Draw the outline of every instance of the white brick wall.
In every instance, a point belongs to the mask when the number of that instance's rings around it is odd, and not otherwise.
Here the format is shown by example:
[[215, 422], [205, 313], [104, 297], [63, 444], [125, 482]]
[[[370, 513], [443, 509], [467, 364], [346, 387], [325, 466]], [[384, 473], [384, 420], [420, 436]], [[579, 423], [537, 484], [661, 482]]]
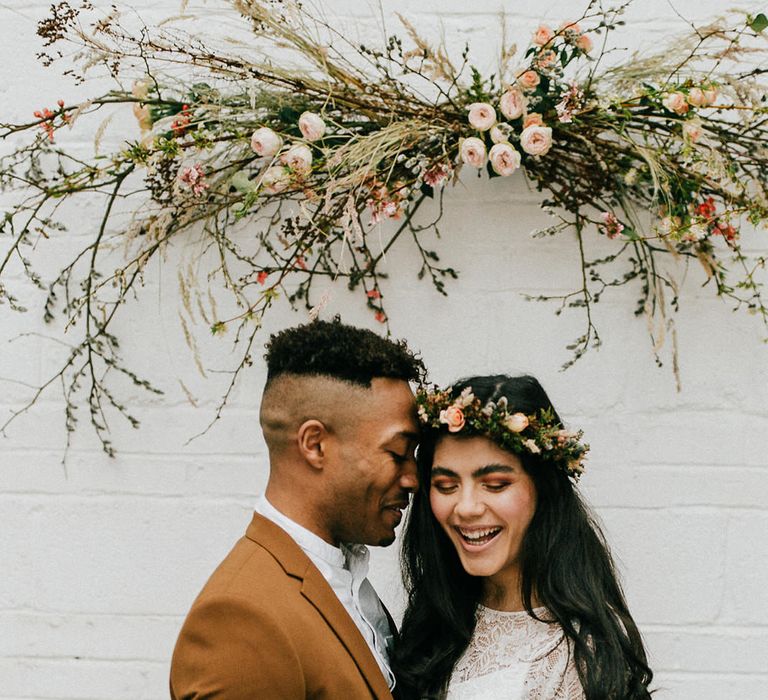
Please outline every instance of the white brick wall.
[[[393, 276], [384, 289], [395, 332], [421, 349], [438, 382], [466, 373], [525, 370], [538, 375], [565, 417], [586, 429], [594, 453], [582, 487], [604, 521], [623, 572], [629, 601], [648, 643], [663, 700], [759, 700], [768, 682], [768, 507], [768, 469], [764, 446], [768, 428], [768, 357], [756, 319], [736, 313], [699, 286], [704, 278], [693, 266], [687, 274], [678, 324], [683, 392], [676, 393], [669, 367], [655, 368], [644, 323], [631, 315], [632, 290], [606, 296], [595, 312], [606, 343], [564, 374], [557, 369], [569, 356], [562, 346], [583, 328], [576, 313], [556, 318], [549, 306], [524, 302], [519, 293], [564, 288], [576, 276], [574, 241], [567, 235], [551, 240], [530, 240], [528, 230], [547, 221], [521, 179], [488, 183], [469, 178], [447, 198], [443, 235], [444, 261], [462, 271], [445, 300], [414, 277], [418, 267], [404, 244], [388, 254]], [[65, 439], [61, 400], [51, 392], [0, 441], [0, 698], [165, 698], [169, 656], [183, 615], [205, 579], [248, 523], [251, 504], [266, 480], [264, 450], [256, 420], [264, 369], [257, 363], [244, 378], [222, 420], [203, 438], [184, 444], [207, 423], [223, 385], [220, 374], [203, 381], [189, 358], [178, 322], [179, 299], [172, 267], [185, 253], [173, 249], [166, 269], [150, 268], [140, 303], [127, 308], [121, 323], [127, 361], [167, 390], [163, 400], [139, 395], [133, 403], [143, 424], [139, 433], [113, 420], [118, 459], [108, 460], [86, 429], [75, 436], [65, 467], [60, 463]], [[492, 67], [500, 8], [506, 8], [513, 37], [522, 45], [539, 17], [559, 22], [584, 4], [554, 0], [542, 12], [539, 1], [392, 1], [384, 4], [389, 30], [396, 28], [395, 9], [437, 37], [442, 29], [452, 47], [471, 40], [480, 66]], [[0, 92], [3, 120], [24, 118], [43, 105], [89, 93], [95, 86], [75, 88], [35, 63], [34, 21], [45, 13], [46, 2], [10, 0], [0, 6]], [[34, 336], [7, 343], [20, 332], [47, 332], [34, 307], [25, 317], [0, 311], [0, 416], [23, 403], [33, 385], [55, 369], [60, 347]], [[624, 37], [631, 48], [651, 45], [685, 29], [665, 0], [636, 0]], [[371, 2], [336, 0], [320, 3], [327, 14], [369, 40], [377, 36]], [[402, 606], [395, 547], [374, 553], [373, 581], [396, 611]], [[349, 321], [375, 327], [360, 299], [335, 289], [331, 307]], [[206, 338], [200, 327], [205, 367], [223, 369], [232, 361], [226, 341]], [[704, 19], [723, 9], [720, 0], [677, 0], [675, 7], [690, 19]], [[149, 19], [176, 12], [178, 2], [141, 0], [133, 3]], [[283, 308], [272, 315], [264, 333], [304, 319]], [[74, 246], [69, 237], [43, 244], [54, 264]], [[188, 385], [201, 406], [192, 409], [178, 385]], [[69, 215], [90, 227], [88, 208]], [[758, 12], [765, 3], [752, 0], [741, 5]], [[108, 138], [118, 136], [127, 119], [117, 122]], [[762, 231], [754, 247], [768, 251]]]

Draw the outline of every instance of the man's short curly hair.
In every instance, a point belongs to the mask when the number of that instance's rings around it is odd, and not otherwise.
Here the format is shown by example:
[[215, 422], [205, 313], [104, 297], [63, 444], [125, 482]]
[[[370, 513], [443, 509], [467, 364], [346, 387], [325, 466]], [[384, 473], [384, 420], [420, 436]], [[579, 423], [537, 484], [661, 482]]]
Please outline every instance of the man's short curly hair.
[[327, 376], [370, 388], [372, 378], [389, 378], [420, 382], [424, 380], [426, 372], [423, 362], [420, 357], [410, 350], [404, 340], [395, 341], [382, 337], [371, 331], [342, 323], [337, 315], [332, 321], [315, 321], [287, 329], [272, 335], [266, 345], [267, 385], [277, 377], [283, 374]]

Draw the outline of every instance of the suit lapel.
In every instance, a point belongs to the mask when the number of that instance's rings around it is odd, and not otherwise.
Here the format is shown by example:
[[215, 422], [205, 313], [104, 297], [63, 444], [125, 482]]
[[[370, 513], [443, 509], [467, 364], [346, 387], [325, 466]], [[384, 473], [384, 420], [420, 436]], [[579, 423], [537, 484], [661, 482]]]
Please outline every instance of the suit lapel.
[[269, 551], [281, 565], [287, 574], [302, 581], [301, 593], [317, 610], [345, 647], [357, 665], [375, 697], [384, 700], [392, 697], [386, 681], [370, 648], [354, 622], [326, 580], [303, 551], [285, 531], [267, 518], [256, 513], [245, 535]]

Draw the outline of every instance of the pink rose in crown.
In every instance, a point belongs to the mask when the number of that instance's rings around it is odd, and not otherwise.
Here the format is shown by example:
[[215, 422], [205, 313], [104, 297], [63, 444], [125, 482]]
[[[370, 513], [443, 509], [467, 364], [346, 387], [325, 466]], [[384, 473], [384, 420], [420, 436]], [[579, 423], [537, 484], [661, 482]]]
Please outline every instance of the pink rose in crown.
[[465, 419], [463, 411], [458, 406], [452, 405], [440, 412], [439, 419], [440, 423], [447, 424], [449, 432], [457, 432], [461, 431], [465, 424]]
[[470, 137], [463, 140], [460, 147], [461, 160], [468, 165], [473, 167], [480, 168], [485, 164], [487, 155], [486, 147], [483, 141], [476, 137]]
[[525, 414], [519, 412], [508, 416], [504, 420], [504, 426], [512, 432], [517, 433], [522, 432], [529, 424], [529, 420]]
[[549, 27], [545, 25], [540, 25], [534, 33], [532, 40], [533, 43], [538, 46], [545, 46], [551, 42], [554, 37], [554, 31]]
[[493, 107], [487, 103], [474, 103], [469, 105], [468, 110], [469, 110], [468, 119], [469, 123], [476, 129], [480, 131], [488, 131], [496, 122], [496, 113]]
[[510, 120], [517, 119], [521, 117], [526, 107], [527, 101], [520, 89], [513, 87], [505, 92], [500, 99], [499, 106], [500, 110], [505, 117]]
[[520, 136], [520, 143], [523, 150], [530, 155], [537, 156], [545, 155], [550, 149], [552, 145], [552, 128], [543, 126], [533, 125], [523, 130]]
[[315, 141], [321, 139], [325, 133], [326, 129], [326, 125], [323, 119], [316, 113], [306, 111], [300, 116], [298, 124], [300, 130], [305, 139], [309, 141]]
[[502, 142], [494, 144], [489, 153], [489, 159], [494, 172], [501, 176], [508, 176], [512, 174], [519, 168], [521, 160], [521, 155], [508, 143]]

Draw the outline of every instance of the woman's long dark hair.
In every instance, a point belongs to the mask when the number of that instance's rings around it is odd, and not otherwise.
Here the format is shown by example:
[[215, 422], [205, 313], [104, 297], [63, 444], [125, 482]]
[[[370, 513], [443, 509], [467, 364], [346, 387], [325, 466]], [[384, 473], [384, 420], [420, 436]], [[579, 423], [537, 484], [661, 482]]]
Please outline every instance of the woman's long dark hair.
[[[519, 456], [527, 473], [532, 477], [537, 493], [537, 508], [521, 546], [520, 559], [522, 598], [527, 612], [534, 617], [532, 600], [547, 608], [569, 639], [586, 700], [636, 700], [650, 698], [648, 689], [652, 676], [640, 634], [629, 612], [605, 538], [565, 472], [528, 454]], [[433, 516], [429, 499], [430, 472], [436, 443], [444, 433], [435, 431], [423, 437], [417, 454], [421, 489], [415, 494], [404, 533], [401, 560], [408, 599], [400, 639], [392, 659], [401, 698], [442, 698], [455, 664], [468, 645], [474, 630], [476, 609], [483, 593], [483, 579], [465, 573], [454, 547]], [[533, 414], [543, 409], [555, 410], [539, 382], [534, 377], [498, 375], [466, 378], [452, 387], [456, 397], [467, 385], [483, 403], [506, 396], [510, 411]]]

